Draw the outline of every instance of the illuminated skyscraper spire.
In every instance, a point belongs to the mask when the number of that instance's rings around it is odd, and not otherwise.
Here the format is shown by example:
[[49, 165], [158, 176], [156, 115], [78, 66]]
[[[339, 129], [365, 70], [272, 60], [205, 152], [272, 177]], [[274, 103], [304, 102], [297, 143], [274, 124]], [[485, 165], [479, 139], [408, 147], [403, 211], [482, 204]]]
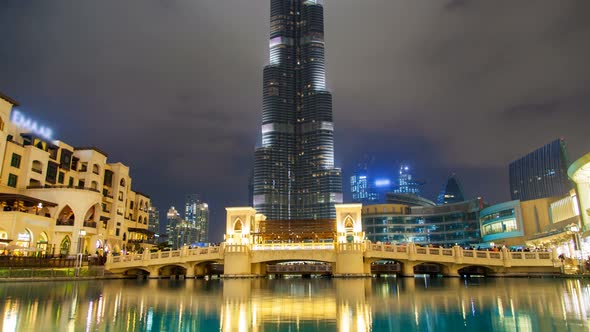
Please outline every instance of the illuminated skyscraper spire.
[[334, 148], [332, 110], [332, 95], [326, 88], [324, 46], [323, 7], [320, 0], [271, 0], [270, 64], [264, 68], [263, 83], [262, 146], [255, 151], [253, 194], [254, 207], [270, 219], [319, 219], [335, 217], [334, 203], [342, 203], [341, 170], [334, 167]]

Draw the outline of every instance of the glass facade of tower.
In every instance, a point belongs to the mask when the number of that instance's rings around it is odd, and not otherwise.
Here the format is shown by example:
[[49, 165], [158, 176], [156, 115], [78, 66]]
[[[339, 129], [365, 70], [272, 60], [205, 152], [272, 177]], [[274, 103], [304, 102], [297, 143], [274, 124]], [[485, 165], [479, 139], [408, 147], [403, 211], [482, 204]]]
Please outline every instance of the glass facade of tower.
[[519, 200], [524, 201], [542, 198], [566, 196], [573, 187], [568, 178], [567, 172], [568, 164], [565, 143], [564, 139], [557, 139], [511, 163], [509, 167], [509, 173], [511, 196], [512, 200]]
[[451, 176], [443, 187], [437, 198], [437, 204], [442, 205], [447, 204], [458, 203], [464, 201], [464, 196], [462, 187], [455, 175]]
[[195, 242], [202, 243], [208, 243], [209, 213], [208, 204], [201, 201], [197, 194], [191, 194], [186, 197], [185, 206], [185, 220], [196, 228], [196, 233]]
[[420, 182], [415, 180], [414, 180], [409, 166], [406, 164], [401, 164], [397, 183], [393, 190], [394, 193], [401, 194], [409, 194], [420, 195], [420, 187], [424, 184]]
[[160, 233], [161, 233], [160, 227], [159, 216], [159, 212], [157, 208], [153, 206], [150, 206], [148, 210], [148, 230], [154, 233], [154, 242], [159, 242]]
[[173, 205], [167, 212], [167, 223], [166, 230], [168, 238], [168, 244], [174, 249], [178, 249], [186, 245], [191, 245], [197, 241], [197, 230], [195, 226], [190, 222], [183, 220]]
[[262, 146], [256, 149], [253, 182], [253, 204], [257, 211], [265, 215], [270, 220], [287, 219], [322, 219], [335, 217], [334, 203], [342, 203], [342, 189], [341, 170], [334, 167], [334, 144], [331, 94], [326, 88], [324, 46], [323, 6], [316, 1], [304, 0], [271, 0], [270, 64], [263, 69]]
[[403, 204], [380, 204], [363, 206], [362, 219], [362, 225], [368, 239], [373, 242], [409, 243], [411, 242], [422, 245], [434, 244], [448, 246], [457, 245], [468, 245], [481, 242], [479, 215], [484, 206], [483, 201], [479, 198], [471, 200], [452, 204], [432, 206], [410, 206]]

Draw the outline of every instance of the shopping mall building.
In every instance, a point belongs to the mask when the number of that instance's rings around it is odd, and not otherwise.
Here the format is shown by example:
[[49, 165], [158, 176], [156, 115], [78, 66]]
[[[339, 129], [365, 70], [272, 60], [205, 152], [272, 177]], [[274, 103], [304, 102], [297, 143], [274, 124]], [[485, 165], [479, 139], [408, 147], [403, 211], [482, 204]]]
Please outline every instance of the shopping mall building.
[[61, 141], [53, 140], [51, 129], [42, 125], [17, 109], [18, 103], [7, 96], [0, 94], [0, 253], [18, 255], [42, 255], [63, 256], [85, 253], [119, 252], [139, 247], [149, 237], [148, 224], [148, 210], [151, 202], [148, 196], [132, 190], [132, 180], [129, 174], [129, 167], [120, 163], [109, 163], [105, 152], [93, 147], [75, 147]]

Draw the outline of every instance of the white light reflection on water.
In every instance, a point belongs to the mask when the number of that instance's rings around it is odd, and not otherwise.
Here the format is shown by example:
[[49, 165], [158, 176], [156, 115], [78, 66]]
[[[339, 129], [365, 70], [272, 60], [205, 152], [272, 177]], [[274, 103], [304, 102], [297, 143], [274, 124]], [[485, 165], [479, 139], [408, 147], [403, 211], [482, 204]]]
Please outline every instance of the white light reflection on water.
[[3, 316], [3, 331], [16, 331], [19, 311], [18, 304], [11, 301], [9, 298], [4, 305]]
[[335, 280], [313, 279], [263, 280], [148, 280], [121, 280], [65, 283], [52, 283], [51, 288], [41, 283], [0, 284], [0, 309], [2, 329], [9, 331], [33, 330], [118, 331], [131, 330], [154, 331], [168, 330], [179, 331], [311, 331], [318, 330], [335, 331], [432, 330], [473, 331], [493, 329], [499, 331], [538, 331], [550, 326], [556, 330], [589, 330], [590, 304], [590, 280], [490, 279], [464, 284], [461, 280], [431, 278], [426, 285], [422, 279], [393, 279], [357, 279]]

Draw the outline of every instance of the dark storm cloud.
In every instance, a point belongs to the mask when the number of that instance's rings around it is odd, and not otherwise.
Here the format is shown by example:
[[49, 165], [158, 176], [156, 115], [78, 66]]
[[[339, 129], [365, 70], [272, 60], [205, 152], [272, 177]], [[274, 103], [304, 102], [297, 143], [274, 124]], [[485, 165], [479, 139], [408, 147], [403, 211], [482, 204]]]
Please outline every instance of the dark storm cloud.
[[[566, 137], [573, 159], [590, 150], [587, 139], [588, 105], [590, 98], [590, 26], [588, 1], [468, 1], [325, 0], [328, 85], [333, 92], [336, 127], [336, 160], [347, 176], [363, 154], [372, 154], [392, 171], [402, 159], [414, 163], [417, 175], [428, 183], [426, 190], [431, 199], [450, 173], [455, 172], [464, 183], [468, 196], [482, 195], [491, 202], [508, 199], [506, 163], [557, 137]], [[223, 206], [247, 204], [247, 180], [250, 172], [261, 119], [261, 71], [267, 60], [269, 0], [176, 1], [172, 0], [35, 1], [3, 0], [0, 6], [0, 26], [3, 38], [0, 48], [0, 90], [20, 101], [23, 110], [53, 126], [59, 138], [76, 145], [96, 145], [109, 152], [110, 159], [131, 165], [136, 189], [151, 194], [155, 205], [164, 211], [170, 204], [181, 205], [185, 193], [200, 192], [212, 205], [215, 221], [223, 223]], [[214, 239], [219, 239], [223, 225], [212, 225]]]

